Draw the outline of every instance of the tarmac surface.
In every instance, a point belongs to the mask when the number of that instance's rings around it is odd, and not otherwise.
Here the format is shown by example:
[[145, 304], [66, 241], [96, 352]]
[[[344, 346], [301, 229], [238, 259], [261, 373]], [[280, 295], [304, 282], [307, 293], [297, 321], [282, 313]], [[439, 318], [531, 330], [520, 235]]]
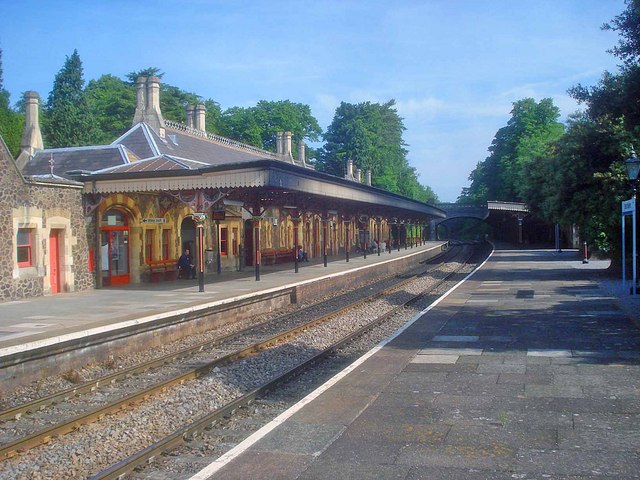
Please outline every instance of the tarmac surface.
[[402, 331], [379, 346], [195, 476], [192, 479], [422, 479], [473, 480], [513, 479], [600, 480], [640, 478], [640, 331], [632, 319], [638, 320], [638, 298], [619, 297], [594, 280], [593, 270], [607, 265], [592, 262], [584, 266], [574, 252], [497, 250], [482, 268], [416, 317]]

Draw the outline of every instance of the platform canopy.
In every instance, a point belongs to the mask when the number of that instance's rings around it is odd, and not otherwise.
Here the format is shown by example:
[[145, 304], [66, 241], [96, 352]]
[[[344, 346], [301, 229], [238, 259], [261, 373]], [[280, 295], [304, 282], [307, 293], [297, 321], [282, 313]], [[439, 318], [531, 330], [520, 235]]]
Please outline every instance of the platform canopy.
[[316, 171], [303, 161], [294, 161], [291, 155], [276, 154], [214, 135], [167, 122], [163, 138], [142, 122], [114, 142], [130, 155], [121, 155], [122, 163], [79, 173], [85, 183], [85, 192], [94, 194], [133, 193], [155, 193], [199, 190], [218, 197], [240, 202], [249, 206], [257, 204], [280, 207], [293, 207], [318, 211], [334, 210], [340, 213], [350, 213], [422, 221], [445, 217], [445, 212], [437, 207], [358, 182]]

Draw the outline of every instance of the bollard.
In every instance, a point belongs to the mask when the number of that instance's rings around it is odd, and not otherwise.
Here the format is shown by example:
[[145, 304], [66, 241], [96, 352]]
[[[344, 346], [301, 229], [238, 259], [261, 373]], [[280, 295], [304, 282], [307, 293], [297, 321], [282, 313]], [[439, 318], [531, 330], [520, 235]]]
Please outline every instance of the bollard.
[[585, 264], [589, 263], [588, 260], [588, 250], [587, 243], [585, 240], [584, 245], [584, 257], [582, 263]]

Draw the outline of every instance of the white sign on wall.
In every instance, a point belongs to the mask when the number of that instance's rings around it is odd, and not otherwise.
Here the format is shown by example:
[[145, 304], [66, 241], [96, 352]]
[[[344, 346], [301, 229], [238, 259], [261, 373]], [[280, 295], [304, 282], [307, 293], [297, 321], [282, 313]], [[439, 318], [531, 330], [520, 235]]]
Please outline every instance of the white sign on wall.
[[166, 219], [164, 218], [143, 218], [141, 223], [159, 224], [166, 223]]

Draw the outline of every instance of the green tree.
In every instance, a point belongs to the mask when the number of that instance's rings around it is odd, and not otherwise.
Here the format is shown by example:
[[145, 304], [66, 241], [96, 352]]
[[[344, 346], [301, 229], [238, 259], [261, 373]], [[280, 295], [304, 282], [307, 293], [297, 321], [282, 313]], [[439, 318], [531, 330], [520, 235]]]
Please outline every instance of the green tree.
[[0, 47], [0, 134], [12, 155], [15, 157], [19, 154], [20, 148], [20, 143], [24, 120], [23, 115], [13, 110], [10, 105], [10, 95], [8, 91], [4, 89], [4, 85], [2, 63], [2, 50]]
[[221, 116], [220, 123], [221, 134], [257, 147], [275, 151], [276, 132], [281, 131], [291, 131], [294, 144], [294, 154], [299, 141], [306, 139], [317, 142], [322, 132], [317, 120], [311, 113], [310, 107], [305, 104], [295, 103], [288, 100], [278, 101], [271, 101], [261, 100], [253, 107], [246, 108], [240, 107], [233, 107], [226, 110]]
[[3, 51], [0, 47], [0, 107], [9, 108], [9, 92], [4, 89], [4, 83], [3, 72], [2, 61]]
[[[160, 90], [160, 104], [161, 110], [165, 119], [179, 122], [186, 122], [186, 108], [190, 105], [204, 104], [206, 109], [206, 130], [212, 133], [221, 133], [221, 123], [222, 111], [219, 104], [211, 99], [203, 100], [203, 98], [197, 94], [185, 91], [177, 87], [167, 84], [161, 83]], [[137, 71], [131, 72], [125, 75], [131, 86], [135, 85], [139, 77], [146, 77], [155, 76], [161, 79], [165, 75], [158, 67], [148, 67]], [[134, 93], [133, 109], [135, 110], [135, 95]]]
[[626, 0], [626, 10], [602, 27], [620, 34], [618, 45], [609, 51], [624, 62], [616, 73], [604, 72], [598, 84], [592, 88], [580, 85], [570, 88], [569, 93], [587, 107], [584, 115], [571, 123], [562, 145], [558, 145], [557, 170], [558, 199], [547, 203], [554, 204], [558, 212], [562, 212], [562, 203], [569, 206], [562, 216], [566, 222], [573, 221], [582, 227], [585, 238], [595, 243], [602, 249], [611, 251], [612, 257], [619, 258], [620, 244], [620, 201], [630, 195], [624, 168], [624, 159], [629, 155], [630, 145], [640, 143], [640, 0]]
[[291, 131], [293, 141], [297, 144], [300, 140], [307, 139], [313, 141], [319, 140], [322, 131], [317, 120], [311, 113], [310, 107], [305, 104], [295, 103], [288, 100], [276, 101], [271, 101], [261, 100], [251, 109], [257, 125], [260, 127], [260, 133], [263, 148], [270, 150], [275, 150], [276, 133], [279, 131]]
[[333, 120], [324, 135], [325, 144], [321, 150], [317, 166], [319, 170], [338, 176], [344, 176], [347, 160], [352, 160], [355, 168], [359, 168], [364, 171], [370, 169], [372, 173], [372, 185], [422, 201], [435, 201], [436, 197], [431, 188], [420, 185], [415, 169], [408, 164], [406, 145], [402, 137], [405, 128], [402, 119], [398, 116], [394, 99], [384, 104], [365, 102], [358, 104], [342, 102], [336, 110]]
[[531, 189], [530, 176], [539, 159], [547, 156], [552, 145], [563, 135], [564, 126], [558, 121], [559, 109], [553, 105], [553, 100], [546, 98], [537, 103], [531, 97], [514, 103], [510, 119], [505, 127], [498, 130], [489, 149], [490, 154], [484, 161], [479, 163], [469, 176], [470, 186], [463, 190], [459, 200], [463, 202], [484, 202], [488, 200], [496, 200], [524, 202], [537, 192]]
[[233, 107], [224, 111], [221, 118], [222, 119], [221, 134], [225, 136], [262, 149], [262, 141], [261, 128], [258, 124], [251, 108]]
[[395, 101], [391, 100], [385, 104], [367, 102], [356, 104], [342, 102], [336, 110], [333, 120], [324, 136], [325, 144], [321, 153], [319, 168], [328, 173], [339, 176], [344, 175], [347, 160], [352, 160], [355, 167], [365, 170], [371, 168], [375, 184], [390, 191], [399, 192], [398, 177], [406, 165], [406, 157], [407, 151], [402, 137], [405, 127], [395, 108]]
[[206, 131], [217, 134], [221, 134], [222, 128], [222, 115], [223, 113], [220, 104], [212, 99], [206, 99], [204, 103], [206, 110]]
[[627, 8], [622, 14], [617, 16], [609, 23], [605, 23], [602, 28], [606, 30], [613, 30], [620, 34], [618, 45], [609, 51], [622, 60], [623, 64], [618, 73], [605, 72], [596, 87], [585, 87], [580, 84], [570, 89], [569, 93], [580, 102], [586, 104], [588, 116], [595, 121], [616, 123], [620, 121], [629, 134], [629, 142], [636, 140], [640, 137], [640, 0], [626, 0]]
[[43, 134], [46, 146], [51, 147], [85, 146], [98, 143], [99, 133], [95, 127], [95, 120], [92, 115], [83, 89], [84, 83], [82, 63], [76, 49], [73, 54], [66, 58], [65, 64], [55, 77], [54, 84], [46, 105], [46, 114], [43, 124]]
[[139, 77], [146, 77], [155, 76], [161, 79], [164, 75], [164, 72], [161, 72], [159, 68], [155, 67], [148, 67], [138, 71], [134, 71], [127, 74], [126, 73], [126, 77], [131, 84], [135, 85]]
[[626, 0], [627, 8], [610, 22], [603, 25], [603, 30], [610, 30], [618, 32], [620, 35], [619, 41], [617, 46], [608, 51], [623, 60], [624, 64], [629, 67], [637, 66], [640, 60], [640, 0]]
[[136, 95], [135, 88], [130, 84], [112, 75], [102, 75], [99, 79], [88, 82], [85, 91], [86, 99], [97, 127], [96, 137], [97, 143], [102, 144], [110, 143], [129, 128], [135, 111], [136, 101]]

